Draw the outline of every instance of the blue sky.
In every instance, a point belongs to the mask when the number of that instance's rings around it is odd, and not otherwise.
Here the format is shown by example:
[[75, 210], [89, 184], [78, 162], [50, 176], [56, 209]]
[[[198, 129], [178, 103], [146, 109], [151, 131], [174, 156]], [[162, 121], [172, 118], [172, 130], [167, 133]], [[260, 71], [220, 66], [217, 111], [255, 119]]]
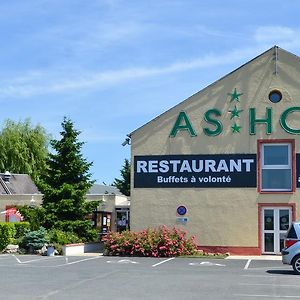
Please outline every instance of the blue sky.
[[184, 0], [35, 0], [1, 0], [0, 5], [0, 84], [1, 120], [10, 119], [18, 121], [29, 117], [33, 125], [40, 124], [56, 138], [60, 138], [61, 123], [64, 116], [71, 118], [76, 128], [81, 131], [80, 140], [86, 142], [83, 148], [83, 156], [94, 164], [91, 170], [94, 179], [99, 183], [111, 184], [116, 177], [120, 179], [120, 170], [126, 158], [130, 158], [130, 147], [121, 147], [122, 143], [128, 134], [168, 109], [275, 45], [300, 56], [300, 1], [294, 0], [255, 0], [249, 1], [221, 0], [200, 1]]

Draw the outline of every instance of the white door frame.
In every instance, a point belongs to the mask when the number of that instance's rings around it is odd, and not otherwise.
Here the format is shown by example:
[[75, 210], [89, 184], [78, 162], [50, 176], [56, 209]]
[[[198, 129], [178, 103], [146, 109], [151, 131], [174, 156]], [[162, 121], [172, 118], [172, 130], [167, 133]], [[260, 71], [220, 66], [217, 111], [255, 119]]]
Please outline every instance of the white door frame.
[[[281, 207], [275, 206], [263, 206], [261, 212], [261, 223], [262, 228], [261, 232], [262, 232], [261, 236], [262, 248], [262, 254], [280, 254], [281, 251], [280, 246], [280, 239], [283, 239], [283, 237], [287, 230], [284, 230], [280, 229], [280, 210], [289, 210], [289, 224], [287, 225], [290, 225], [292, 221], [292, 207], [288, 206], [279, 206]], [[272, 210], [273, 212], [273, 229], [269, 230], [265, 229], [264, 215], [266, 210]], [[266, 233], [273, 234], [274, 240], [274, 251], [265, 251], [265, 234], [268, 234]]]

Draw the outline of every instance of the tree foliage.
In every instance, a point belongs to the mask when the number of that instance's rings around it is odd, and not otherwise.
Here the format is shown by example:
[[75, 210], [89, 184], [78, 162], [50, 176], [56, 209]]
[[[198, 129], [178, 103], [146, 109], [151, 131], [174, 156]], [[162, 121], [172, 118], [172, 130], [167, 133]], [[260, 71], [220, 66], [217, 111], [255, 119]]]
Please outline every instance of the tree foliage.
[[130, 196], [130, 173], [131, 165], [129, 160], [127, 159], [125, 159], [124, 164], [121, 170], [120, 169], [121, 177], [123, 178], [119, 179], [115, 178], [113, 185], [117, 187], [123, 195]]
[[95, 201], [89, 202], [85, 202], [85, 195], [93, 183], [89, 169], [92, 164], [82, 157], [81, 150], [84, 143], [78, 141], [78, 137], [81, 132], [74, 129], [73, 121], [65, 117], [62, 123], [61, 140], [51, 140], [51, 145], [56, 153], [50, 153], [47, 164], [48, 166], [47, 171], [43, 176], [40, 188], [44, 195], [43, 200], [43, 206], [46, 212], [46, 217], [45, 228], [52, 228], [57, 224], [61, 228], [62, 221], [68, 223], [81, 221], [85, 222], [86, 216], [96, 208], [99, 202]]
[[30, 119], [25, 119], [25, 121], [15, 122], [11, 120], [6, 120], [0, 133], [0, 171], [2, 172], [9, 171], [13, 173], [29, 174], [34, 181], [37, 182], [41, 173], [45, 168], [48, 152], [49, 136], [41, 125], [33, 126], [31, 124]]
[[26, 205], [18, 206], [17, 207], [18, 211], [20, 212], [24, 219], [24, 220], [30, 224], [30, 230], [34, 231], [39, 230], [40, 227], [44, 224], [45, 220], [45, 212], [44, 208], [39, 206], [37, 207], [33, 207]]

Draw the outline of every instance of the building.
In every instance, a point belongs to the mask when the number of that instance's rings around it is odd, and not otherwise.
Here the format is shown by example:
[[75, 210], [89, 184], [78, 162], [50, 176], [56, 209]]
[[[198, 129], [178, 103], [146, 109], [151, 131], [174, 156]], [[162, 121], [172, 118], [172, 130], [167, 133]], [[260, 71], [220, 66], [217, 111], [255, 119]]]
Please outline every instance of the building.
[[[128, 198], [119, 191], [116, 187], [98, 184], [94, 184], [89, 190], [86, 196], [87, 201], [95, 200], [100, 201], [100, 204], [96, 211], [90, 217], [95, 226], [99, 231], [101, 233], [106, 233], [110, 231], [121, 231], [129, 229], [130, 211], [130, 202]], [[12, 174], [7, 171], [4, 173], [0, 173], [0, 222], [16, 222], [20, 221], [20, 216], [16, 212], [16, 206], [29, 205], [33, 207], [38, 206], [42, 204], [43, 194], [39, 192], [36, 186], [28, 174]]]
[[12, 174], [7, 171], [4, 173], [0, 173], [0, 213], [0, 221], [3, 222], [5, 221], [10, 222], [18, 221], [16, 218], [15, 214], [5, 213], [9, 208], [13, 208], [19, 205], [40, 205], [42, 202], [42, 194], [40, 193], [28, 174]]
[[94, 226], [99, 230], [100, 234], [105, 234], [111, 231], [115, 232], [119, 232], [130, 229], [129, 225], [130, 223], [130, 200], [117, 189], [116, 187], [112, 186], [98, 184], [94, 184], [90, 189], [87, 194], [87, 201], [91, 201], [93, 200], [100, 201], [100, 204], [94, 214], [91, 218], [94, 222]]
[[300, 219], [300, 173], [300, 58], [280, 48], [275, 46], [177, 105], [131, 133], [132, 172], [131, 177], [131, 229], [135, 230], [162, 225], [182, 227], [196, 237], [200, 248], [207, 251], [228, 252], [235, 254], [279, 254], [282, 247], [284, 234], [292, 220]]

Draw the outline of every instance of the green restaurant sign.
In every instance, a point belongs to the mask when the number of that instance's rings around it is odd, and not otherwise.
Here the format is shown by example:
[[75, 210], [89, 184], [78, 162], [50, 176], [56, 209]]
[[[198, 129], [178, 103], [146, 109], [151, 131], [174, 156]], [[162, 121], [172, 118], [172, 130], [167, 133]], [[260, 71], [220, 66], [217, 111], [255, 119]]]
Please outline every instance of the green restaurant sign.
[[[272, 134], [272, 124], [273, 120], [272, 111], [272, 107], [267, 107], [264, 116], [258, 117], [255, 108], [249, 108], [249, 135], [256, 135], [256, 125], [265, 125], [265, 130], [267, 135]], [[207, 110], [204, 114], [204, 120], [209, 126], [203, 128], [204, 133], [209, 136], [217, 136], [223, 132], [223, 125], [220, 119], [222, 116], [222, 112], [215, 108]], [[231, 108], [228, 112], [230, 113], [230, 119], [232, 123], [231, 127], [232, 133], [239, 133], [242, 127], [239, 122], [240, 116], [243, 112], [243, 110], [238, 108], [241, 99], [240, 98], [244, 93], [238, 93], [236, 87], [233, 92], [227, 94], [229, 97]], [[170, 137], [175, 137], [179, 131], [187, 131], [192, 138], [198, 135], [192, 124], [187, 113], [183, 111], [180, 111], [170, 133]], [[284, 131], [290, 134], [300, 134], [300, 128], [294, 128], [289, 125], [287, 121], [288, 118], [292, 118], [295, 113], [300, 112], [300, 107], [294, 106], [295, 107], [290, 107], [283, 111], [279, 119], [279, 123]]]

